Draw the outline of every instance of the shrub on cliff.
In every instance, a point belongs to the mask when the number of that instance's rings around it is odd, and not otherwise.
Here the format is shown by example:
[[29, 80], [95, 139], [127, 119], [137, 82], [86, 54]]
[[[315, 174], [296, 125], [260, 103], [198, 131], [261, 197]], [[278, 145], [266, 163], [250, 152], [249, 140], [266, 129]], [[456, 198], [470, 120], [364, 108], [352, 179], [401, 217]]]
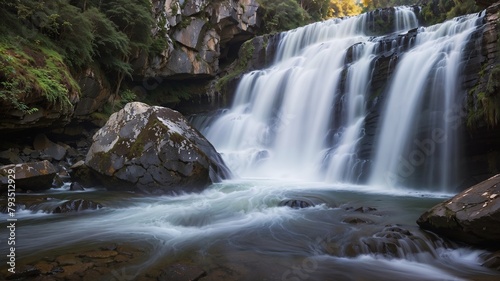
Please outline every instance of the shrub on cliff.
[[[85, 0], [60, 0], [44, 1], [32, 0], [16, 1], [0, 0], [0, 16], [3, 21], [0, 25], [4, 50], [10, 50], [13, 58], [24, 57], [29, 61], [38, 59], [38, 49], [42, 49], [60, 56], [73, 74], [92, 67], [99, 67], [105, 71], [107, 80], [111, 81], [117, 95], [120, 91], [123, 79], [132, 74], [131, 59], [141, 51], [148, 51], [152, 43], [150, 30], [153, 25], [151, 9], [151, 4], [149, 0], [111, 0], [107, 1]], [[0, 70], [1, 83], [0, 88], [5, 91], [9, 90], [9, 99], [13, 101], [19, 100], [18, 107], [22, 108], [22, 95], [30, 92], [40, 81], [18, 81], [24, 79], [16, 74], [8, 71], [12, 66], [13, 61], [6, 59], [7, 54], [4, 52]], [[48, 64], [38, 61], [37, 66], [39, 72], [47, 72]], [[22, 87], [15, 90], [17, 83]]]

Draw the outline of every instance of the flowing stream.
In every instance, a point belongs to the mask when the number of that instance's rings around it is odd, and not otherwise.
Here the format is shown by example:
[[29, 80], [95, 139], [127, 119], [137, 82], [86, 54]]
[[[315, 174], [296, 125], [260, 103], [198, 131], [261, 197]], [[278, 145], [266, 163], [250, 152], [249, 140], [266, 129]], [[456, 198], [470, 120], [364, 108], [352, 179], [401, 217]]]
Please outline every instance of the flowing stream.
[[[134, 280], [178, 262], [194, 263], [208, 272], [207, 280], [281, 280], [402, 280], [496, 280], [500, 273], [482, 267], [481, 250], [462, 247], [420, 230], [414, 222], [422, 212], [450, 195], [445, 194], [414, 192], [384, 192], [369, 186], [338, 185], [253, 179], [249, 180], [234, 180], [214, 185], [200, 194], [183, 194], [177, 196], [145, 197], [124, 193], [95, 190], [78, 193], [57, 189], [42, 195], [55, 201], [81, 197], [101, 202], [105, 207], [97, 211], [83, 212], [79, 214], [49, 214], [40, 209], [36, 212], [25, 210], [17, 213], [17, 263], [35, 263], [41, 260], [52, 260], [70, 253], [78, 255], [88, 250], [115, 244], [129, 244], [144, 250], [145, 255], [134, 263], [121, 268], [118, 263], [115, 270], [97, 280], [116, 280], [117, 273], [125, 277], [117, 280]], [[307, 208], [297, 209], [282, 205], [288, 200], [303, 200], [315, 205]], [[7, 251], [3, 242], [1, 251]]]
[[[454, 137], [458, 129], [442, 120], [442, 114], [452, 109], [459, 102], [461, 53], [469, 35], [479, 27], [480, 15], [470, 15], [431, 27], [420, 27], [412, 7], [395, 8], [391, 36], [374, 37], [367, 31], [373, 19], [369, 14], [317, 23], [281, 34], [276, 60], [270, 68], [251, 72], [242, 77], [232, 107], [209, 119], [199, 118], [193, 121], [221, 153], [238, 178], [213, 185], [201, 193], [154, 197], [95, 189], [77, 193], [60, 188], [41, 195], [55, 201], [84, 198], [101, 202], [103, 209], [75, 214], [47, 214], [43, 208], [18, 211], [17, 234], [17, 262], [31, 264], [42, 259], [53, 259], [68, 252], [73, 253], [114, 243], [127, 243], [143, 249], [146, 255], [128, 266], [115, 265], [117, 270], [102, 276], [102, 280], [158, 280], [145, 278], [173, 263], [189, 261], [204, 269], [207, 275], [198, 280], [498, 280], [500, 273], [481, 266], [485, 251], [456, 244], [419, 229], [415, 222], [421, 213], [452, 195], [448, 188], [454, 169], [450, 164], [459, 146]], [[444, 173], [427, 172], [419, 190], [408, 187], [405, 179], [410, 170], [401, 171], [401, 160], [416, 161], [415, 146], [421, 147], [426, 159], [424, 172], [439, 167]], [[374, 98], [370, 84], [374, 76], [375, 60], [386, 54], [397, 55], [387, 87], [383, 88], [384, 99]], [[362, 153], [364, 138], [368, 136], [367, 120], [373, 104], [380, 104], [381, 114], [369, 153]], [[309, 208], [290, 208], [291, 202], [306, 202]], [[7, 252], [6, 243], [0, 243], [1, 253]], [[406, 33], [411, 29], [417, 34], [413, 38]], [[420, 125], [432, 130], [416, 130]], [[5, 222], [7, 217], [2, 214], [0, 221]]]

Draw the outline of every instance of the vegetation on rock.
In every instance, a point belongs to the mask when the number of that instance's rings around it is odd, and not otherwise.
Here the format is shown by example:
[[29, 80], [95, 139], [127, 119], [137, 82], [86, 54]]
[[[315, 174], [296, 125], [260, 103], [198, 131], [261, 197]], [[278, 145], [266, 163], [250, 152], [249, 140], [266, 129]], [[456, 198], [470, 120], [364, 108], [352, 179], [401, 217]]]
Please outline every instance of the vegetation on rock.
[[52, 104], [57, 103], [61, 106], [70, 105], [68, 95], [72, 91], [79, 93], [78, 85], [72, 77], [80, 71], [97, 67], [103, 70], [115, 90], [115, 94], [124, 93], [122, 82], [125, 77], [132, 75], [131, 59], [141, 51], [148, 51], [153, 43], [150, 32], [153, 22], [149, 0], [112, 0], [108, 1], [86, 0], [70, 0], [38, 1], [34, 0], [16, 1], [0, 0], [0, 17], [5, 20], [0, 27], [2, 35], [0, 49], [0, 87], [2, 100], [25, 112], [34, 112], [36, 108], [31, 108], [22, 102], [25, 96], [41, 93]]
[[264, 33], [272, 33], [296, 28], [312, 22], [318, 21], [330, 18], [358, 15], [362, 10], [362, 6], [354, 0], [286, 0], [282, 1], [262, 0], [258, 0], [264, 11], [263, 15]]
[[[0, 40], [0, 94], [1, 103], [7, 108], [13, 108], [19, 110], [25, 114], [30, 114], [37, 111], [39, 106], [45, 103], [47, 107], [58, 107], [63, 111], [68, 110], [72, 105], [70, 98], [78, 93], [79, 88], [63, 61], [60, 54], [46, 47], [38, 46], [33, 46], [27, 47], [19, 44], [19, 40], [10, 42], [5, 42], [2, 37]], [[40, 103], [40, 98], [44, 98], [45, 102]], [[29, 104], [26, 103], [26, 100], [34, 101]]]
[[436, 24], [455, 17], [480, 11], [481, 7], [477, 6], [474, 0], [455, 0], [451, 1], [447, 0], [427, 0], [422, 2], [422, 17], [428, 25]]

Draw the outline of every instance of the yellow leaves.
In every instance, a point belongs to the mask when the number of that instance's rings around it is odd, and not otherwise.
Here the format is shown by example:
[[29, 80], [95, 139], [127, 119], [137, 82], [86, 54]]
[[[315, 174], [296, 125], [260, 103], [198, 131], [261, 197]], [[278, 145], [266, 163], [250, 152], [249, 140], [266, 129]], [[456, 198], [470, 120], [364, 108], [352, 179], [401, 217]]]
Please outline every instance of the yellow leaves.
[[355, 0], [330, 0], [329, 11], [328, 17], [337, 17], [352, 16], [360, 14], [362, 12], [362, 8], [358, 4], [357, 5]]

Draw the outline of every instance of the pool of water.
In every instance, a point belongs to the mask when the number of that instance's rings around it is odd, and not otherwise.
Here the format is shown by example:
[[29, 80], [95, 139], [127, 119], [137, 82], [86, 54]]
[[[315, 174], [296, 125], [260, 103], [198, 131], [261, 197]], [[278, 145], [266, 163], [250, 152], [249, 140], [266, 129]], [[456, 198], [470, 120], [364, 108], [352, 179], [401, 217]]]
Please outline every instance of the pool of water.
[[[50, 214], [40, 209], [36, 211], [22, 210], [17, 211], [16, 238], [17, 263], [33, 263], [45, 257], [61, 255], [67, 252], [82, 251], [108, 243], [128, 243], [144, 249], [146, 256], [123, 268], [133, 280], [170, 264], [187, 260], [204, 269], [209, 275], [202, 280], [214, 280], [218, 270], [224, 271], [223, 279], [242, 280], [403, 280], [498, 280], [500, 273], [481, 266], [484, 251], [451, 242], [419, 229], [415, 221], [427, 209], [451, 196], [444, 194], [381, 189], [373, 186], [329, 185], [322, 183], [304, 183], [254, 179], [228, 181], [213, 185], [201, 193], [154, 197], [96, 189], [75, 193], [63, 189], [53, 190], [40, 195], [54, 200], [82, 198], [100, 202], [105, 208], [80, 213]], [[303, 200], [315, 206], [306, 208], [292, 208], [281, 204], [288, 200]], [[7, 243], [0, 243], [1, 253], [7, 252]], [[0, 221], [5, 222], [8, 217], [3, 213]], [[2, 229], [6, 229], [6, 223], [1, 224]], [[19, 201], [25, 195], [18, 194]]]

